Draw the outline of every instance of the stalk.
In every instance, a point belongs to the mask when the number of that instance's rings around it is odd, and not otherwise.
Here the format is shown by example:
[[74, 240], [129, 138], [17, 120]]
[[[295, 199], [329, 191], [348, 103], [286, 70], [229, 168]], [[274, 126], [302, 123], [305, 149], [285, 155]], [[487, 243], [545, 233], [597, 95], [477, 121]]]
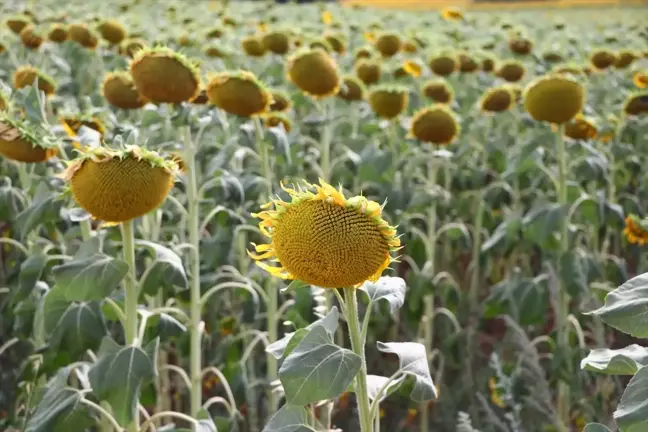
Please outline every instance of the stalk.
[[[134, 345], [140, 343], [137, 341], [138, 321], [137, 311], [138, 297], [138, 290], [136, 282], [134, 237], [133, 220], [121, 223], [124, 262], [128, 263], [129, 271], [124, 281], [125, 299], [125, 314], [126, 318], [124, 324], [125, 339], [127, 345]], [[137, 413], [130, 424], [126, 427], [128, 432], [138, 432], [139, 428], [139, 413]]]
[[201, 336], [202, 331], [201, 308], [200, 270], [199, 235], [199, 215], [196, 172], [195, 150], [191, 137], [189, 126], [185, 126], [183, 132], [185, 154], [184, 159], [186, 166], [186, 183], [189, 242], [192, 246], [190, 253], [190, 377], [191, 384], [190, 395], [191, 416], [195, 417], [201, 408], [202, 376], [202, 357]]
[[361, 366], [355, 378], [355, 388], [359, 412], [361, 432], [373, 432], [373, 420], [371, 416], [369, 399], [367, 385], [367, 371], [365, 355], [364, 342], [362, 338], [361, 327], [359, 317], [358, 306], [355, 288], [344, 288], [344, 293], [346, 305], [346, 316], [349, 332], [351, 344], [353, 352], [361, 357]]
[[[469, 294], [469, 311], [471, 314], [476, 312], [476, 310], [478, 303], [478, 292], [480, 277], [480, 264], [479, 255], [481, 247], [481, 233], [483, 226], [484, 200], [484, 189], [480, 187], [478, 194], [478, 200], [473, 231], [472, 265], [471, 280]], [[486, 165], [486, 154], [483, 150], [482, 157], [482, 165]]]

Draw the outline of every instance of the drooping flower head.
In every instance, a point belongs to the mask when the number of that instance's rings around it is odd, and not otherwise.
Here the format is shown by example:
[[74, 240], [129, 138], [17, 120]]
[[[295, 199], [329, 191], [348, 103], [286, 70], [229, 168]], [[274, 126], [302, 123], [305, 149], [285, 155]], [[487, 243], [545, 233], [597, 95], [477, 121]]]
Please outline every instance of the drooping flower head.
[[[282, 189], [290, 195], [292, 201], [288, 202], [278, 198], [263, 206], [264, 211], [252, 215], [262, 220], [259, 224], [262, 234], [270, 238], [270, 244], [255, 245], [255, 253], [248, 253], [260, 266], [275, 276], [285, 279], [294, 279], [324, 288], [358, 287], [367, 280], [376, 281], [393, 260], [390, 253], [400, 248], [400, 241], [396, 234], [396, 229], [383, 220], [381, 205], [362, 196], [345, 198], [341, 189], [336, 189], [320, 179], [320, 185], [307, 184], [303, 187], [291, 188], [282, 185]], [[277, 260], [280, 265], [276, 267], [260, 262], [267, 259]]]
[[32, 128], [21, 120], [11, 118], [3, 112], [0, 116], [0, 155], [16, 162], [33, 163], [44, 162], [55, 156], [58, 152], [58, 147], [49, 141], [44, 139]]

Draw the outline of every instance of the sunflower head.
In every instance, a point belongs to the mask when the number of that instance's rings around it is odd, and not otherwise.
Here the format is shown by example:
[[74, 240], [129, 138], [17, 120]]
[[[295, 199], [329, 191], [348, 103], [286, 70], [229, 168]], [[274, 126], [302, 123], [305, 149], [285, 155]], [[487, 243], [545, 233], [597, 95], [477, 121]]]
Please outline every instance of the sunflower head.
[[448, 104], [452, 102], [454, 95], [453, 89], [447, 81], [443, 79], [433, 79], [426, 82], [423, 86], [423, 94], [428, 98], [437, 103]]
[[411, 39], [403, 42], [402, 46], [402, 50], [407, 53], [414, 54], [412, 53], [417, 53], [419, 48], [418, 45], [415, 40]]
[[635, 93], [629, 95], [624, 104], [623, 109], [624, 113], [631, 116], [648, 115], [648, 91], [644, 91]]
[[516, 83], [507, 83], [503, 86], [507, 88], [513, 93], [515, 100], [516, 103], [518, 103], [522, 100], [523, 92], [523, 87]]
[[273, 112], [284, 112], [289, 111], [292, 107], [292, 102], [288, 94], [284, 91], [276, 89], [270, 90], [271, 100], [269, 110]]
[[449, 144], [455, 139], [459, 132], [460, 128], [456, 116], [446, 105], [441, 104], [437, 104], [430, 107], [424, 108], [417, 112], [412, 119], [410, 125], [409, 136], [417, 139], [421, 141], [438, 145], [445, 145]]
[[179, 103], [193, 99], [199, 93], [201, 82], [196, 67], [183, 55], [165, 47], [156, 47], [151, 49], [146, 48], [138, 52], [130, 64], [130, 72], [138, 92], [148, 100], [155, 103]]
[[590, 56], [590, 63], [598, 70], [604, 70], [612, 66], [616, 63], [617, 59], [615, 54], [611, 51], [606, 49], [600, 49], [593, 52]]
[[633, 78], [633, 82], [636, 87], [640, 89], [643, 89], [648, 88], [648, 70], [644, 71], [638, 71], [634, 73]]
[[89, 29], [87, 24], [83, 23], [76, 23], [70, 25], [68, 29], [69, 39], [79, 44], [80, 45], [90, 49], [95, 49], [99, 41], [97, 36]]
[[480, 109], [485, 112], [489, 112], [493, 113], [507, 111], [515, 104], [516, 99], [515, 95], [511, 89], [505, 86], [490, 89], [485, 93], [480, 102]]
[[223, 36], [224, 32], [223, 28], [219, 26], [217, 26], [210, 29], [206, 32], [205, 37], [207, 39], [217, 39]]
[[465, 52], [461, 52], [458, 56], [459, 64], [459, 68], [460, 72], [466, 73], [470, 73], [475, 72], [479, 69], [480, 65], [472, 56]]
[[95, 218], [110, 223], [119, 223], [128, 221], [144, 215], [158, 207], [162, 203], [173, 186], [175, 175], [178, 170], [178, 164], [172, 160], [166, 160], [157, 153], [135, 146], [129, 146], [121, 150], [114, 150], [103, 147], [99, 147], [87, 150], [78, 158], [70, 162], [62, 177], [68, 181], [73, 195], [78, 204]]
[[364, 59], [360, 59], [356, 64], [354, 68], [355, 73], [358, 78], [366, 85], [371, 85], [376, 83], [379, 81], [381, 74], [381, 64], [378, 60]]
[[456, 55], [448, 53], [443, 53], [434, 56], [430, 59], [429, 66], [432, 72], [437, 75], [444, 77], [451, 75], [458, 68], [459, 62]]
[[44, 162], [55, 156], [58, 152], [58, 148], [38, 138], [38, 135], [32, 131], [28, 125], [19, 120], [13, 119], [4, 113], [0, 113], [0, 154], [6, 158], [17, 162], [32, 163]]
[[542, 58], [545, 62], [554, 64], [556, 63], [560, 63], [564, 61], [564, 57], [560, 52], [553, 50], [548, 50], [543, 52], [542, 57]]
[[401, 38], [399, 34], [394, 32], [383, 32], [376, 38], [375, 45], [376, 50], [384, 57], [392, 57], [400, 51], [402, 47], [402, 42]]
[[62, 43], [68, 39], [68, 30], [66, 26], [58, 23], [55, 23], [51, 25], [48, 35], [48, 39], [53, 42], [58, 43]]
[[132, 58], [141, 50], [145, 49], [147, 47], [147, 43], [143, 39], [137, 38], [128, 38], [123, 41], [120, 45], [120, 51], [122, 54]]
[[209, 80], [206, 87], [207, 94], [211, 102], [228, 113], [243, 117], [251, 117], [260, 115], [268, 111], [272, 99], [271, 95], [252, 73], [246, 71], [230, 72], [226, 71], [212, 75]]
[[107, 72], [102, 84], [102, 95], [111, 106], [122, 109], [137, 109], [142, 107], [148, 102], [138, 91], [129, 72], [125, 71]]
[[309, 42], [308, 46], [312, 49], [320, 49], [327, 53], [331, 53], [334, 51], [330, 43], [324, 38], [319, 38], [313, 40]]
[[354, 54], [354, 58], [356, 62], [362, 59], [370, 59], [374, 57], [375, 57], [376, 53], [375, 49], [371, 46], [367, 45], [357, 49]]
[[262, 39], [262, 43], [265, 49], [275, 54], [282, 55], [286, 54], [290, 48], [290, 38], [286, 32], [278, 31], [272, 31], [264, 35]]
[[409, 96], [407, 87], [388, 85], [382, 85], [376, 87], [370, 91], [368, 98], [371, 108], [378, 117], [389, 120], [394, 119], [404, 111], [406, 110], [409, 102]]
[[487, 55], [483, 56], [483, 57], [481, 61], [481, 65], [480, 66], [482, 71], [488, 73], [494, 72], [496, 67], [496, 61], [494, 57]]
[[324, 35], [324, 38], [328, 43], [333, 51], [338, 54], [343, 54], [346, 50], [346, 43], [345, 39], [341, 34], [335, 33], [328, 33]]
[[[262, 233], [271, 240], [268, 244], [254, 245], [256, 253], [248, 253], [259, 265], [273, 275], [286, 279], [293, 279], [324, 288], [358, 287], [367, 280], [376, 281], [392, 261], [391, 252], [400, 248], [400, 241], [396, 234], [396, 229], [388, 224], [382, 217], [382, 206], [361, 196], [345, 198], [341, 189], [337, 190], [320, 179], [320, 185], [307, 185], [294, 189], [281, 186], [292, 197], [289, 203], [278, 198], [262, 207], [265, 211], [252, 215], [261, 219], [259, 226]], [[270, 266], [260, 261], [270, 259], [279, 263], [278, 267]]]
[[291, 120], [285, 113], [277, 112], [270, 112], [263, 115], [263, 121], [266, 128], [276, 127], [282, 125], [286, 132], [290, 132], [293, 126]]
[[529, 39], [521, 37], [513, 37], [509, 42], [509, 49], [514, 53], [520, 55], [526, 55], [530, 54], [533, 48], [533, 42]]
[[99, 33], [101, 34], [102, 38], [111, 44], [116, 45], [120, 44], [124, 40], [126, 36], [126, 31], [122, 24], [115, 20], [104, 20], [98, 27]]
[[17, 35], [19, 35], [23, 29], [27, 26], [32, 22], [31, 18], [25, 15], [16, 15], [7, 19], [6, 23], [8, 28]]
[[342, 83], [338, 92], [338, 96], [348, 102], [359, 101], [365, 99], [366, 92], [366, 88], [364, 84], [358, 77], [351, 75], [347, 75], [342, 78]]
[[336, 94], [339, 88], [340, 80], [336, 62], [324, 51], [320, 49], [304, 49], [299, 51], [289, 58], [287, 69], [287, 75], [289, 80], [304, 92], [314, 97], [327, 97]]
[[575, 140], [588, 140], [596, 138], [598, 133], [598, 128], [594, 119], [583, 116], [582, 114], [578, 114], [574, 119], [566, 123], [564, 127], [564, 135]]
[[523, 64], [517, 61], [509, 60], [502, 64], [497, 72], [498, 76], [508, 82], [517, 82], [521, 80], [524, 76], [526, 72], [526, 69]]
[[641, 246], [648, 244], [648, 221], [642, 220], [637, 216], [632, 214], [627, 216], [625, 220], [625, 227], [623, 233], [629, 243], [633, 244], [637, 244]]
[[36, 80], [38, 80], [38, 89], [48, 95], [53, 94], [56, 90], [56, 83], [52, 78], [37, 68], [30, 66], [20, 66], [15, 71], [13, 75], [13, 86], [18, 89], [33, 85]]
[[246, 55], [253, 57], [261, 57], [265, 55], [266, 50], [262, 40], [259, 36], [253, 35], [245, 37], [241, 41], [241, 47]]
[[575, 77], [580, 76], [584, 74], [582, 66], [569, 64], [565, 65], [557, 66], [552, 69], [552, 73], [557, 74], [564, 74], [571, 75]]
[[634, 51], [630, 50], [622, 50], [616, 54], [616, 60], [613, 66], [618, 69], [625, 69], [629, 67], [638, 57]]
[[537, 121], [544, 121], [556, 124], [562, 124], [568, 122], [581, 112], [585, 101], [585, 91], [582, 84], [567, 75], [548, 75], [535, 80], [526, 87], [524, 94], [524, 105], [527, 112]]
[[36, 30], [35, 26], [31, 25], [24, 27], [20, 34], [20, 38], [24, 46], [30, 49], [38, 49], [41, 45], [43, 43], [44, 39], [40, 33]]
[[401, 67], [407, 76], [411, 76], [417, 78], [421, 76], [423, 67], [417, 61], [413, 60], [405, 60]]

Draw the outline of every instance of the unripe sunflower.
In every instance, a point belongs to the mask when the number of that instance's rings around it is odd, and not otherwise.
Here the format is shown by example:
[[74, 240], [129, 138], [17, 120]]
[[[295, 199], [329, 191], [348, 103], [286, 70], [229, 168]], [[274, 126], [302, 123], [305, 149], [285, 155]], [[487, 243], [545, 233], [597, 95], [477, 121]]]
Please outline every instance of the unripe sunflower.
[[94, 49], [98, 44], [98, 37], [88, 28], [87, 24], [82, 24], [79, 23], [75, 24], [71, 24], [68, 29], [69, 35], [69, 39], [74, 41], [83, 46], [90, 49]]
[[38, 49], [41, 45], [43, 43], [44, 39], [40, 34], [36, 32], [33, 25], [27, 25], [20, 33], [20, 38], [24, 46], [30, 49]]
[[625, 69], [628, 67], [638, 58], [635, 52], [630, 50], [622, 50], [617, 54], [615, 64], [614, 62], [614, 67], [618, 69]]
[[596, 138], [598, 131], [595, 121], [593, 119], [585, 117], [581, 114], [578, 114], [574, 119], [566, 123], [564, 127], [564, 135], [575, 140], [588, 140]]
[[135, 57], [138, 51], [145, 49], [147, 47], [147, 43], [143, 39], [135, 38], [130, 38], [123, 41], [120, 45], [120, 52], [125, 55], [131, 58]]
[[107, 73], [103, 81], [102, 88], [102, 94], [108, 103], [117, 108], [124, 109], [137, 109], [143, 107], [147, 102], [145, 98], [139, 93], [130, 74], [124, 70], [117, 72], [111, 72]]
[[44, 145], [22, 122], [11, 119], [5, 115], [0, 115], [0, 155], [17, 162], [32, 163], [44, 162], [56, 155], [59, 152], [57, 148]]
[[496, 62], [494, 58], [489, 56], [485, 56], [481, 61], [481, 69], [483, 72], [490, 73], [494, 71], [495, 71], [496, 66]]
[[48, 95], [53, 94], [56, 90], [56, 85], [53, 79], [35, 67], [29, 66], [22, 66], [17, 68], [13, 75], [13, 84], [16, 89], [18, 89], [33, 85], [38, 78], [38, 89]]
[[324, 39], [328, 42], [332, 50], [338, 54], [343, 54], [346, 50], [346, 43], [343, 36], [339, 34], [329, 34], [324, 35]]
[[480, 104], [481, 111], [496, 113], [494, 112], [501, 112], [509, 110], [514, 104], [516, 99], [515, 95], [511, 89], [504, 86], [489, 89], [482, 98]]
[[559, 63], [563, 61], [564, 59], [563, 55], [561, 53], [551, 50], [547, 51], [545, 51], [542, 56], [542, 57], [545, 62], [552, 63]]
[[285, 112], [290, 110], [292, 106], [292, 102], [290, 98], [286, 92], [279, 90], [273, 89], [275, 90], [270, 90], [271, 99], [271, 103], [268, 109], [273, 112]]
[[623, 110], [626, 114], [631, 116], [648, 115], [648, 92], [644, 91], [638, 93], [634, 93], [628, 96], [624, 105]]
[[402, 49], [404, 52], [412, 54], [413, 53], [417, 53], [418, 51], [418, 46], [414, 40], [407, 40], [403, 42]]
[[166, 47], [157, 47], [152, 49], [146, 49], [139, 51], [130, 65], [130, 71], [138, 92], [148, 100], [155, 103], [179, 103], [193, 99], [199, 92], [201, 84], [197, 69], [182, 55]]
[[290, 40], [288, 36], [285, 32], [276, 31], [265, 34], [262, 39], [262, 43], [265, 49], [275, 54], [281, 55], [285, 54], [289, 51], [290, 47]]
[[66, 180], [70, 182], [70, 188], [77, 203], [96, 219], [111, 223], [122, 223], [144, 215], [160, 206], [173, 186], [175, 174], [178, 169], [177, 163], [163, 158], [156, 153], [136, 146], [131, 146], [118, 151], [100, 147], [88, 150], [80, 157], [69, 164], [63, 175]]
[[387, 86], [383, 85], [375, 88], [370, 91], [368, 99], [371, 107], [375, 114], [379, 117], [390, 120], [396, 117], [406, 110], [408, 105], [409, 99], [408, 89], [406, 87], [394, 86]]
[[458, 67], [458, 60], [455, 55], [447, 54], [440, 54], [430, 59], [429, 66], [432, 72], [437, 75], [445, 77], [451, 75]]
[[263, 115], [264, 126], [267, 128], [276, 127], [282, 125], [286, 132], [290, 132], [292, 129], [292, 121], [283, 113], [275, 112], [271, 112]]
[[347, 75], [342, 78], [342, 83], [338, 92], [338, 96], [348, 102], [364, 100], [366, 92], [365, 84], [357, 77], [352, 75]]
[[[367, 280], [376, 281], [392, 261], [390, 253], [400, 248], [400, 241], [396, 235], [396, 230], [381, 217], [382, 206], [361, 196], [346, 199], [341, 191], [320, 180], [320, 185], [307, 184], [297, 189], [282, 187], [293, 199], [289, 202], [277, 199], [261, 208], [266, 209], [274, 204], [274, 208], [252, 215], [261, 219], [259, 226], [261, 233], [271, 239], [269, 244], [254, 245], [256, 253], [248, 252], [257, 264], [275, 276], [285, 279], [295, 279], [306, 283], [325, 288], [358, 287]], [[279, 268], [259, 262], [266, 259], [271, 259], [279, 263]]]
[[373, 60], [363, 59], [358, 61], [354, 68], [355, 73], [358, 77], [365, 85], [369, 85], [377, 83], [379, 81], [381, 74], [381, 66], [380, 62]]
[[386, 32], [380, 34], [377, 38], [375, 43], [375, 47], [380, 54], [384, 57], [392, 57], [400, 51], [402, 46], [402, 42], [400, 37], [397, 33], [391, 32]]
[[320, 49], [306, 49], [296, 53], [288, 60], [287, 71], [288, 79], [303, 91], [308, 94], [315, 97], [324, 97], [335, 95], [339, 89], [340, 79], [338, 72], [336, 62], [327, 53]]
[[519, 62], [510, 60], [502, 64], [498, 70], [497, 75], [508, 82], [518, 82], [524, 77], [526, 70], [523, 64]]
[[438, 103], [446, 104], [450, 104], [453, 100], [454, 94], [452, 87], [443, 79], [433, 79], [426, 82], [423, 87], [423, 94], [428, 98]]
[[61, 43], [68, 39], [68, 31], [66, 26], [62, 24], [52, 24], [49, 31], [48, 35], [48, 39], [53, 42], [57, 43]]
[[374, 57], [376, 53], [372, 46], [365, 46], [357, 49], [354, 55], [354, 58], [357, 62], [361, 59], [370, 59]]
[[438, 104], [422, 109], [415, 114], [411, 121], [410, 125], [409, 136], [417, 139], [421, 141], [439, 145], [445, 145], [449, 144], [455, 139], [459, 132], [460, 128], [455, 115], [446, 105]]
[[219, 45], [215, 45], [210, 45], [205, 48], [204, 52], [207, 57], [216, 58], [225, 58], [229, 56], [230, 54], [231, 53]]
[[221, 109], [229, 113], [243, 117], [248, 117], [257, 116], [268, 111], [271, 101], [271, 95], [256, 78], [252, 73], [245, 71], [237, 72], [221, 72], [210, 77], [206, 87], [207, 94], [211, 102]]
[[241, 41], [241, 46], [246, 55], [253, 57], [262, 57], [266, 51], [263, 43], [260, 37], [252, 35], [244, 38]]
[[606, 49], [602, 49], [596, 51], [591, 54], [590, 58], [590, 62], [595, 68], [599, 70], [603, 70], [608, 68], [612, 66], [616, 61], [616, 55], [612, 52]]
[[562, 124], [568, 122], [581, 112], [585, 101], [585, 93], [583, 85], [566, 75], [548, 75], [550, 76], [540, 77], [528, 85], [524, 93], [524, 105], [527, 112], [537, 121], [545, 121], [556, 124]]
[[311, 49], [320, 49], [327, 53], [330, 53], [334, 51], [331, 45], [326, 39], [322, 38], [321, 39], [317, 39], [312, 41], [308, 44]]
[[459, 68], [460, 72], [466, 73], [470, 73], [474, 72], [478, 70], [480, 66], [471, 56], [466, 53], [460, 53], [458, 57], [459, 61]]
[[120, 44], [124, 40], [126, 36], [126, 31], [122, 24], [115, 20], [105, 20], [98, 28], [98, 29], [103, 39], [114, 45]]
[[509, 49], [513, 52], [519, 55], [526, 55], [530, 54], [533, 48], [533, 42], [525, 38], [517, 37], [509, 40]]
[[29, 25], [32, 21], [29, 17], [22, 15], [23, 16], [17, 16], [11, 17], [5, 22], [10, 30], [17, 35], [19, 35], [23, 29]]

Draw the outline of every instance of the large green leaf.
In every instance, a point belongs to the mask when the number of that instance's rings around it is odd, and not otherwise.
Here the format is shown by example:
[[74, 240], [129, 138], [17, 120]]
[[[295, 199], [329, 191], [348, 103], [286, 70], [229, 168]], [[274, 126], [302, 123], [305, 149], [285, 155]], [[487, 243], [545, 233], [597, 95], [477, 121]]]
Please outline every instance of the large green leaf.
[[581, 368], [587, 370], [608, 374], [621, 375], [633, 375], [641, 368], [648, 365], [648, 348], [634, 344], [621, 349], [615, 350], [605, 348], [601, 349], [593, 349], [581, 362]]
[[285, 405], [273, 415], [269, 421], [265, 426], [262, 432], [314, 432], [317, 430], [309, 426], [310, 414], [306, 408], [298, 406]]
[[121, 346], [106, 336], [101, 343], [96, 362], [89, 371], [89, 378], [94, 393], [100, 400], [108, 402], [111, 406], [114, 417], [123, 426], [131, 422], [137, 412], [137, 407], [141, 386], [152, 380], [157, 373], [157, 354], [159, 339], [155, 339], [144, 348], [133, 346]]
[[563, 254], [560, 260], [559, 272], [561, 279], [565, 284], [566, 288], [570, 295], [575, 296], [587, 293], [589, 290], [589, 262], [585, 252], [578, 248], [574, 248]]
[[33, 414], [29, 419], [26, 426], [25, 432], [51, 432], [55, 427], [59, 419], [63, 418], [74, 409], [82, 398], [82, 394], [77, 389], [67, 386], [68, 377], [71, 371], [71, 367], [66, 367], [59, 370], [55, 376], [49, 381], [45, 387], [43, 397], [39, 402]]
[[644, 338], [648, 337], [648, 273], [644, 273], [628, 281], [619, 287], [607, 294], [604, 305], [600, 308], [588, 313], [598, 316], [609, 325], [623, 332], [639, 338]]
[[102, 300], [113, 292], [128, 272], [128, 263], [103, 254], [98, 253], [86, 258], [75, 258], [71, 261], [53, 268], [53, 272], [56, 283], [65, 294], [66, 299], [73, 301], [83, 301]]
[[419, 343], [408, 342], [400, 343], [395, 342], [389, 343], [377, 342], [377, 347], [380, 352], [395, 354], [399, 357], [399, 368], [402, 372], [415, 378], [415, 384], [410, 396], [415, 402], [423, 402], [437, 398], [437, 392], [431, 377], [426, 352], [425, 346]]
[[360, 368], [362, 360], [358, 355], [349, 350], [344, 349], [334, 344], [330, 335], [325, 327], [321, 325], [316, 325], [285, 359], [279, 371], [279, 377], [285, 391], [287, 403], [294, 405], [304, 405], [336, 397], [347, 390]]
[[47, 263], [47, 257], [41, 253], [36, 253], [30, 256], [20, 265], [19, 285], [14, 298], [14, 302], [19, 302], [29, 296], [36, 284], [40, 279]]
[[35, 197], [31, 204], [19, 214], [16, 217], [16, 227], [20, 235], [23, 239], [35, 228], [44, 223], [58, 221], [60, 218], [60, 211], [64, 201], [59, 199], [59, 195], [51, 192], [44, 183], [40, 183], [37, 189]]
[[147, 241], [137, 241], [137, 245], [146, 247], [154, 257], [154, 261], [146, 272], [143, 278], [140, 282], [142, 294], [154, 295], [162, 288], [170, 288], [174, 287], [187, 288], [188, 284], [187, 277], [180, 257], [173, 251], [165, 247], [155, 243]]
[[49, 332], [51, 337], [50, 342], [51, 346], [56, 349], [61, 348], [68, 350], [72, 356], [83, 354], [88, 349], [96, 350], [102, 337], [106, 335], [107, 331], [99, 303], [98, 302], [78, 303], [69, 303], [54, 327], [46, 328], [46, 333]]
[[648, 368], [642, 367], [634, 376], [630, 381], [613, 416], [621, 432], [645, 432], [648, 428]]
[[[378, 396], [380, 401], [384, 400], [389, 395], [396, 391], [404, 381], [406, 375], [402, 375], [399, 377], [390, 381], [390, 379], [386, 377], [377, 375], [367, 375], [367, 385], [368, 395], [371, 400], [375, 400]], [[382, 393], [378, 394], [382, 389]]]
[[375, 302], [382, 300], [386, 300], [390, 306], [391, 314], [395, 313], [404, 303], [406, 289], [406, 285], [404, 279], [397, 277], [381, 277], [377, 282], [366, 281], [359, 289], [367, 294], [371, 303], [369, 307]]
[[[334, 305], [326, 316], [312, 323], [303, 329], [300, 329], [295, 332], [286, 334], [283, 338], [271, 344], [266, 347], [266, 352], [274, 356], [275, 358], [280, 359], [286, 355], [305, 337], [309, 330], [313, 329], [315, 326], [320, 325], [324, 327], [330, 335], [334, 334], [338, 327], [339, 315], [338, 309]], [[292, 349], [288, 349], [288, 353], [285, 352], [289, 346]]]
[[598, 423], [588, 423], [583, 430], [583, 432], [612, 432], [608, 427], [602, 424]]

